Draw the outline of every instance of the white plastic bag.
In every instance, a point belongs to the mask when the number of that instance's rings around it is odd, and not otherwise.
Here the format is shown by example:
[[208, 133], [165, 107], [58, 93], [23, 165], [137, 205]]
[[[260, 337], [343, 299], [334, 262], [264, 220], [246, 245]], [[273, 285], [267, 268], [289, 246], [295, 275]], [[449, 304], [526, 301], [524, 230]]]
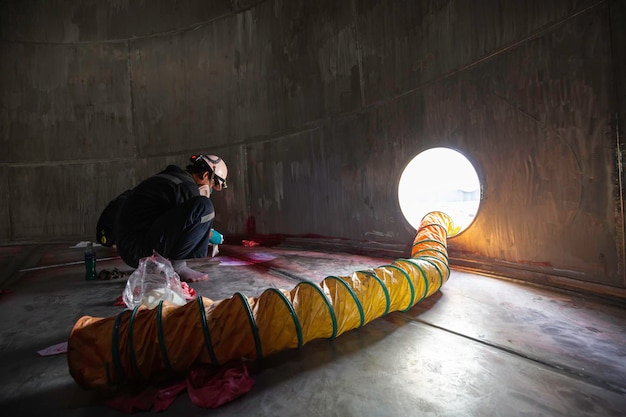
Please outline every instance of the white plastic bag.
[[140, 259], [138, 267], [129, 277], [125, 288], [123, 292], [123, 300], [128, 308], [133, 309], [142, 304], [151, 309], [157, 306], [161, 300], [165, 301], [178, 305], [183, 305], [187, 303], [185, 294], [182, 288], [180, 278], [173, 268], [171, 262], [154, 251], [152, 256]]

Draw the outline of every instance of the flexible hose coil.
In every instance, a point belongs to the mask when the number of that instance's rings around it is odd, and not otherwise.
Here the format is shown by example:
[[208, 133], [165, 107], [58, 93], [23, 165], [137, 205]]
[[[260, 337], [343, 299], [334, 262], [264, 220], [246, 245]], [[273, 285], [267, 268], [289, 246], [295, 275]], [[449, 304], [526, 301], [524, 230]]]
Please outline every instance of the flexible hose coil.
[[67, 356], [70, 374], [82, 388], [109, 388], [124, 383], [154, 382], [188, 370], [196, 363], [219, 365], [238, 359], [257, 360], [286, 349], [299, 348], [311, 340], [322, 338], [334, 339], [347, 331], [361, 327], [373, 320], [394, 311], [406, 311], [441, 288], [450, 275], [447, 251], [447, 237], [453, 230], [452, 220], [445, 213], [433, 212], [425, 216], [418, 229], [409, 258], [396, 259], [392, 264], [353, 273], [349, 276], [328, 276], [319, 285], [309, 281], [300, 282], [292, 290], [267, 289], [258, 297], [249, 297], [237, 292], [231, 298], [215, 301], [200, 296], [182, 307], [162, 302], [154, 310], [143, 306], [123, 311], [115, 317], [101, 318], [85, 316], [78, 319], [69, 335]]

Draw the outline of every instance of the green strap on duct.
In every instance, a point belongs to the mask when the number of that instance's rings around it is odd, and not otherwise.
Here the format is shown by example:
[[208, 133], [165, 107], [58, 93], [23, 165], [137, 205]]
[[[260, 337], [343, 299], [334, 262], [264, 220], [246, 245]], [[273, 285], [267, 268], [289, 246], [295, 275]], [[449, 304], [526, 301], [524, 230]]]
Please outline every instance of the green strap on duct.
[[133, 326], [136, 315], [139, 308], [139, 305], [133, 309], [129, 322], [128, 337], [128, 348], [130, 353], [130, 357], [131, 365], [136, 374], [140, 380], [144, 380], [137, 364], [136, 356], [134, 347], [133, 332]]
[[355, 302], [360, 316], [360, 321], [359, 328], [363, 326], [365, 321], [363, 308], [358, 298], [351, 287], [343, 280], [336, 276], [329, 276], [325, 279], [332, 279], [337, 281], [343, 285], [343, 286], [348, 292], [351, 296]]
[[395, 269], [399, 271], [403, 274], [406, 279], [409, 286], [410, 294], [410, 300], [408, 306], [404, 309], [400, 311], [407, 312], [409, 309], [413, 307], [415, 298], [415, 289], [412, 281], [409, 276], [407, 272], [395, 265], [389, 264], [388, 265], [384, 265], [380, 267], [383, 268], [391, 268]]
[[219, 362], [214, 351], [208, 326], [206, 319], [205, 309], [204, 308], [204, 304], [201, 296], [197, 296], [196, 300], [199, 308], [199, 313], [201, 321], [204, 338], [205, 345], [213, 363], [219, 366]]
[[127, 380], [127, 377], [122, 366], [120, 357], [119, 352], [119, 329], [122, 315], [130, 310], [125, 310], [118, 314], [115, 320], [113, 329], [112, 336], [111, 350], [113, 363], [117, 372], [121, 375], [121, 380]]
[[417, 267], [424, 282], [425, 286], [424, 294], [420, 297], [421, 298], [415, 302], [418, 303], [426, 297], [428, 293], [429, 289], [429, 282], [427, 278], [427, 274], [425, 272], [421, 267], [421, 266], [415, 263], [410, 259], [397, 259], [396, 262], [402, 263], [402, 262], [406, 263], [410, 263], [416, 267]]
[[257, 360], [261, 360], [263, 356], [262, 351], [261, 343], [257, 326], [252, 312], [246, 296], [239, 292], [233, 294], [240, 299], [247, 313], [252, 333], [254, 337]]
[[292, 304], [285, 296], [282, 292], [275, 288], [270, 288], [269, 290], [274, 293], [278, 294], [281, 299], [289, 310], [296, 330], [298, 342], [298, 349], [303, 345], [302, 329], [298, 318]]
[[318, 284], [310, 281], [302, 281], [297, 285], [309, 285], [316, 290], [327, 307], [331, 318], [332, 324], [332, 333], [330, 339], [335, 339], [337, 335], [338, 329], [337, 320], [336, 315], [328, 299]]
[[163, 329], [162, 316], [163, 304], [163, 300], [161, 300], [158, 305], [157, 320], [157, 331], [159, 344], [163, 360], [165, 364], [168, 371], [173, 371], [173, 369], [168, 356], [166, 348], [164, 334]]
[[373, 272], [369, 271], [358, 271], [358, 272], [369, 276], [377, 281], [380, 285], [382, 289], [385, 296], [386, 306], [385, 310], [383, 314], [384, 315], [388, 314], [390, 307], [390, 298], [388, 290], [386, 286], [382, 280]]
[[412, 246], [413, 247], [414, 247], [420, 244], [429, 242], [431, 243], [435, 243], [442, 246], [445, 249], [443, 250], [447, 249], [447, 246], [443, 243], [437, 240], [429, 239], [426, 239], [415, 242]]

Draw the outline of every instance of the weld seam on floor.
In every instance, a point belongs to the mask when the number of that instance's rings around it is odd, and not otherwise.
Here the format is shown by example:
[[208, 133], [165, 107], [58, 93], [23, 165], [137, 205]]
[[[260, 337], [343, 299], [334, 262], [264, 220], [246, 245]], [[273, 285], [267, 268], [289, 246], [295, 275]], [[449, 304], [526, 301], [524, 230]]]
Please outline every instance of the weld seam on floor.
[[[28, 268], [21, 269], [17, 272], [23, 273], [21, 272], [28, 272], [37, 270], [50, 269], [60, 267], [75, 265], [84, 264], [84, 259], [79, 261], [67, 262], [67, 263], [47, 265]], [[115, 256], [117, 257], [99, 258], [98, 257], [97, 261], [106, 261], [111, 260], [120, 259], [120, 256]]]
[[578, 371], [574, 368], [549, 362], [533, 356], [520, 352], [508, 347], [485, 340], [478, 339], [468, 335], [434, 324], [398, 311], [397, 313], [401, 315], [410, 322], [415, 323], [419, 323], [435, 329], [441, 330], [446, 332], [478, 343], [510, 354], [536, 363], [543, 366], [550, 368], [564, 374], [571, 376], [580, 381], [591, 384], [603, 389], [622, 395], [626, 394], [626, 387], [614, 384], [606, 380], [597, 378], [589, 374]]

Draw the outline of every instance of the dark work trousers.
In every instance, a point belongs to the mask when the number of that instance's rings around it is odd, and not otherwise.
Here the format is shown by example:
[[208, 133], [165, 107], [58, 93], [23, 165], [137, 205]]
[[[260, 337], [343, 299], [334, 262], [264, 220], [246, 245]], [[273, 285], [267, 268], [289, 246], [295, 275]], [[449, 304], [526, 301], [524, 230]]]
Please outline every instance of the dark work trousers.
[[137, 267], [141, 257], [152, 256], [153, 250], [171, 261], [177, 260], [206, 257], [208, 252], [209, 238], [215, 214], [212, 202], [209, 198], [202, 196], [196, 196], [175, 207], [161, 215], [151, 226], [142, 237], [137, 236], [135, 241], [137, 244], [135, 248], [127, 248], [126, 254], [120, 253], [124, 261], [131, 266]]

